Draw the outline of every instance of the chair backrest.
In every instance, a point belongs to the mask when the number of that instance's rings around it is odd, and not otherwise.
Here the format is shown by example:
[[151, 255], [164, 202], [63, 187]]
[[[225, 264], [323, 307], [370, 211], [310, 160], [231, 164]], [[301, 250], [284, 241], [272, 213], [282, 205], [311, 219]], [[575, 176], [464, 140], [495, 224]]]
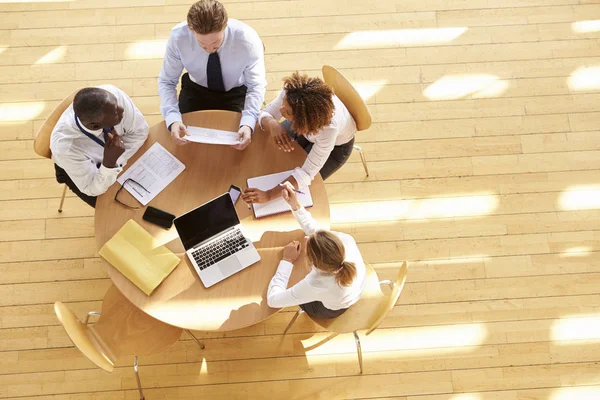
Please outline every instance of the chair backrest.
[[328, 65], [323, 65], [322, 71], [325, 82], [333, 88], [335, 94], [339, 98], [349, 111], [355, 121], [358, 131], [366, 130], [371, 126], [372, 118], [370, 112], [361, 96], [352, 85], [338, 70], [333, 67]]
[[401, 267], [398, 277], [396, 281], [396, 285], [389, 296], [383, 294], [376, 271], [370, 265], [366, 265], [366, 285], [359, 301], [350, 307], [347, 311], [337, 318], [329, 319], [324, 319], [310, 318], [316, 323], [322, 327], [332, 332], [339, 333], [348, 333], [364, 329], [368, 329], [367, 335], [378, 327], [387, 314], [393, 307], [398, 299], [403, 288], [407, 273], [407, 266], [405, 261]]
[[117, 359], [127, 355], [145, 355], [157, 353], [165, 350], [177, 342], [182, 334], [182, 329], [160, 322], [141, 311], [125, 298], [115, 286], [111, 286], [105, 295], [102, 305], [101, 315], [95, 325], [85, 325], [63, 304], [59, 302], [55, 303], [55, 311], [58, 318], [76, 347], [89, 359], [102, 369], [111, 372]]
[[310, 318], [316, 323], [322, 327], [332, 332], [339, 333], [349, 333], [358, 330], [367, 329], [373, 325], [377, 319], [377, 313], [386, 298], [381, 289], [379, 284], [379, 280], [375, 271], [370, 265], [366, 265], [366, 281], [365, 288], [359, 301], [353, 305], [344, 313], [338, 317], [330, 319], [320, 318]]
[[58, 105], [46, 119], [37, 133], [34, 142], [34, 151], [39, 155], [46, 158], [51, 158], [50, 141], [52, 132], [61, 116], [67, 108], [71, 105], [78, 90], [73, 92]]
[[114, 368], [114, 361], [109, 358], [90, 330], [89, 326], [80, 321], [68, 307], [61, 302], [56, 302], [54, 305], [55, 312], [60, 322], [63, 326], [67, 334], [76, 347], [91, 361], [99, 367], [106, 371], [111, 372]]
[[404, 261], [400, 268], [399, 272], [397, 277], [391, 294], [387, 297], [386, 301], [382, 303], [376, 314], [377, 317], [375, 322], [371, 325], [369, 329], [366, 333], [367, 336], [372, 332], [378, 327], [389, 312], [395, 305], [398, 300], [403, 289], [406, 281], [408, 270], [406, 261]]

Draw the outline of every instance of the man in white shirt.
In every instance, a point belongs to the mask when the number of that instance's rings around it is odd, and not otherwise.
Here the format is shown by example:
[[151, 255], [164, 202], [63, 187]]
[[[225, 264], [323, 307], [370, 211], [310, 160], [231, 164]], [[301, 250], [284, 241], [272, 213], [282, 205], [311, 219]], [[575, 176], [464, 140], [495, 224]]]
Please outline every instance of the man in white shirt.
[[[173, 28], [168, 41], [163, 66], [158, 79], [159, 93], [161, 100], [161, 112], [176, 144], [186, 144], [187, 128], [182, 122], [181, 114], [193, 111], [215, 109], [242, 112], [239, 131], [239, 143], [233, 147], [239, 150], [249, 146], [260, 108], [264, 100], [266, 85], [263, 45], [256, 31], [242, 22], [228, 18], [224, 7], [217, 0], [201, 0], [193, 4], [188, 13], [187, 22], [182, 22]], [[181, 79], [181, 90], [178, 101], [176, 87], [184, 67], [187, 71]]]
[[112, 85], [83, 88], [77, 93], [72, 104], [63, 113], [52, 132], [50, 147], [55, 165], [57, 181], [66, 184], [74, 193], [91, 206], [95, 207], [97, 196], [105, 192], [116, 180], [126, 162], [141, 146], [147, 138], [149, 129], [144, 117], [124, 91]]

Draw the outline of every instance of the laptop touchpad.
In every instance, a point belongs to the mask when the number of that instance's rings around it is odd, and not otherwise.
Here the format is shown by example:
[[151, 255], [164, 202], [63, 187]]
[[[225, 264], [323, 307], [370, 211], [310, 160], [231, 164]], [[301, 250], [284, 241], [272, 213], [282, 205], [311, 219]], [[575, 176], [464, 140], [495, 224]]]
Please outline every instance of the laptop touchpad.
[[220, 270], [225, 277], [227, 277], [241, 270], [242, 269], [242, 265], [239, 261], [237, 257], [233, 256], [232, 256], [220, 262], [218, 266]]

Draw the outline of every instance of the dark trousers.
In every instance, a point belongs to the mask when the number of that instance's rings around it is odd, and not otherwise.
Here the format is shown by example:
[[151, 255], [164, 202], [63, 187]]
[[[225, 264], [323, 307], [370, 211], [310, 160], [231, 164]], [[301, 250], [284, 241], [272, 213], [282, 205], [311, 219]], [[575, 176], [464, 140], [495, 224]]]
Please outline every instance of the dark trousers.
[[[322, 179], [325, 180], [342, 167], [346, 162], [350, 156], [353, 149], [354, 139], [353, 137], [350, 141], [344, 144], [334, 147], [325, 163], [321, 169], [320, 172]], [[298, 135], [297, 143], [308, 153], [312, 150], [313, 143], [307, 140], [304, 136]], [[296, 133], [291, 128], [291, 121], [285, 120], [282, 125], [291, 137], [296, 137]]]
[[317, 318], [334, 318], [344, 313], [348, 309], [332, 310], [325, 307], [322, 302], [318, 301], [313, 301], [315, 302], [305, 303], [298, 306], [310, 316]]
[[179, 109], [182, 114], [195, 111], [206, 110], [225, 110], [238, 112], [242, 112], [245, 102], [245, 98], [247, 90], [246, 86], [241, 86], [233, 88], [227, 92], [222, 92], [212, 91], [202, 86], [195, 83], [189, 78], [189, 74], [185, 73], [182, 77], [181, 82], [181, 90], [179, 96]]
[[68, 175], [65, 170], [58, 166], [59, 165], [54, 164], [55, 168], [56, 178], [57, 182], [62, 184], [66, 184], [69, 189], [85, 202], [92, 207], [95, 208], [97, 197], [90, 196], [80, 191], [79, 189]]

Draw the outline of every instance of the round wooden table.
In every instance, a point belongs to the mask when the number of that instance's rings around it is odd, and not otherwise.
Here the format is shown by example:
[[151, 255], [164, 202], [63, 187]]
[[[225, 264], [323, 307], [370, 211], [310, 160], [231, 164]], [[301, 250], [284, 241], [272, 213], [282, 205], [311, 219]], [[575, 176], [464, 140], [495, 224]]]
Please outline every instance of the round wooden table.
[[[282, 247], [293, 240], [301, 240], [304, 235], [290, 212], [256, 220], [241, 198], [236, 205], [244, 234], [253, 241], [261, 256], [261, 261], [209, 288], [205, 288], [190, 263], [174, 227], [167, 231], [141, 219], [145, 209], [131, 210], [120, 205], [113, 199], [120, 184], [116, 183], [98, 199], [95, 214], [95, 228], [97, 247], [101, 248], [129, 219], [133, 219], [155, 237], [159, 244], [164, 244], [175, 253], [181, 256], [182, 261], [158, 288], [148, 297], [117, 270], [105, 261], [110, 278], [119, 289], [132, 303], [151, 316], [166, 323], [186, 329], [209, 331], [227, 331], [247, 327], [267, 318], [280, 310], [268, 307], [266, 299], [267, 288], [280, 260]], [[303, 164], [307, 154], [298, 146], [291, 154], [278, 150], [269, 135], [261, 131], [258, 124], [250, 145], [241, 152], [228, 146], [191, 143], [180, 147], [173, 143], [164, 122], [151, 127], [148, 140], [129, 162], [128, 167], [154, 143], [158, 142], [186, 165], [185, 170], [148, 204], [178, 216], [228, 191], [231, 184], [244, 189], [248, 178], [292, 169]], [[183, 122], [188, 125], [234, 131], [238, 129], [240, 114], [226, 111], [201, 111], [183, 115]], [[329, 229], [329, 205], [323, 181], [319, 175], [310, 187], [314, 205], [310, 210], [323, 229]], [[302, 256], [296, 263], [290, 282], [290, 286], [302, 279], [309, 270]], [[139, 203], [124, 190], [120, 195], [131, 205]]]

